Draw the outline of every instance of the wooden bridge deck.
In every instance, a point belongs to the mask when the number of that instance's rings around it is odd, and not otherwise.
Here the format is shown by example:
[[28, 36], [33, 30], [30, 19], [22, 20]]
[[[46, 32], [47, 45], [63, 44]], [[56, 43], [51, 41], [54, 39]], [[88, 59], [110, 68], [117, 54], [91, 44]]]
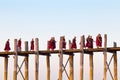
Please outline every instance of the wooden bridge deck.
[[[83, 49], [85, 55], [86, 54], [90, 54], [90, 52], [104, 52], [105, 51], [105, 48], [90, 48], [88, 49]], [[56, 54], [60, 52], [60, 50], [40, 50], [38, 51], [39, 55], [41, 55], [54, 54]], [[80, 49], [75, 49], [73, 50], [67, 49], [62, 51], [65, 52], [63, 54], [77, 53], [81, 53], [83, 51]], [[108, 52], [112, 53], [116, 51], [120, 51], [120, 47], [108, 47], [106, 50]], [[37, 53], [34, 51], [21, 51], [16, 54], [20, 55], [33, 54]], [[13, 51], [9, 52], [0, 52], [0, 56], [2, 56], [5, 55], [3, 56], [8, 55], [13, 55], [16, 53]]]

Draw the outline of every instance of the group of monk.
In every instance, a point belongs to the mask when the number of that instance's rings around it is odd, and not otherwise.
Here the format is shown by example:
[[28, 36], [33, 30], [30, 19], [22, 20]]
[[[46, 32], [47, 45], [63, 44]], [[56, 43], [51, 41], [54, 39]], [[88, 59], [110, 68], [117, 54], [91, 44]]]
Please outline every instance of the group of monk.
[[[83, 48], [93, 48], [93, 44], [94, 40], [93, 40], [92, 36], [88, 35], [88, 37], [86, 39], [86, 44], [85, 41], [85, 37], [83, 34]], [[49, 50], [54, 50], [56, 48], [56, 44], [55, 37], [50, 37], [52, 38], [48, 41], [47, 48]], [[98, 34], [96, 37], [96, 42], [95, 40], [96, 44], [97, 49], [98, 48], [102, 47], [102, 39], [101, 34]], [[66, 49], [66, 45], [65, 36], [62, 36], [60, 39], [60, 44], [63, 44], [59, 46], [61, 47], [59, 48]], [[77, 49], [76, 38], [76, 36], [75, 36], [72, 41], [72, 43], [70, 40], [71, 46], [70, 44], [70, 49]], [[11, 50], [9, 41], [11, 40], [9, 39], [8, 39], [5, 44], [5, 46], [4, 50], [8, 52], [10, 50]], [[22, 44], [21, 38], [20, 38], [17, 43], [18, 51], [21, 51], [22, 47], [21, 49], [21, 42]], [[33, 37], [30, 43], [31, 44], [30, 49], [32, 51], [34, 51], [34, 40]]]
[[[96, 42], [96, 47], [98, 48], [102, 47], [102, 38], [101, 34], [98, 34], [96, 37], [96, 41], [94, 41], [91, 35], [88, 35], [87, 39], [86, 37], [86, 44], [85, 41], [85, 37], [83, 34], [83, 48], [93, 48], [93, 42]], [[56, 42], [54, 37], [50, 37], [52, 38], [48, 41], [48, 50], [54, 50], [56, 47]], [[63, 46], [60, 45], [60, 48], [66, 49], [66, 43], [65, 38], [63, 35], [60, 39], [60, 44], [63, 44], [61, 45]], [[75, 36], [72, 41], [71, 46], [70, 44], [70, 49], [77, 49], [76, 38], [76, 36]], [[62, 42], [63, 43], [61, 43], [61, 42]]]
[[[5, 44], [5, 47], [4, 49], [7, 53], [10, 49], [11, 51], [10, 44], [10, 39], [8, 39]], [[20, 38], [17, 43], [17, 47], [18, 51], [21, 51], [22, 47], [21, 46], [22, 43], [21, 38]], [[34, 51], [34, 39], [32, 37], [30, 49], [32, 51]]]

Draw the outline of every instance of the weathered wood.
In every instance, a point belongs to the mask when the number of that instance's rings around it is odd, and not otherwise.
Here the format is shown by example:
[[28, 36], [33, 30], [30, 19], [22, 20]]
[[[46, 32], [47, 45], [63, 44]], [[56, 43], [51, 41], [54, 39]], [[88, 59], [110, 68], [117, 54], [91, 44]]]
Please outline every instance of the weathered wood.
[[63, 65], [62, 67], [63, 63], [63, 48], [60, 46], [62, 46], [62, 42], [60, 37], [59, 47], [60, 51], [59, 54], [59, 76], [58, 80], [62, 80], [62, 69]]
[[35, 38], [35, 52], [36, 50], [35, 59], [35, 80], [39, 80], [39, 52], [38, 54], [39, 48], [39, 42], [38, 38]]
[[[117, 71], [117, 53], [116, 50], [113, 54], [114, 58], [113, 56], [114, 60], [114, 80], [118, 80]], [[114, 47], [117, 47], [117, 45], [114, 41]]]
[[94, 73], [93, 68], [93, 53], [89, 54], [89, 62], [90, 68], [89, 72], [90, 78], [89, 80], [93, 80], [93, 71]]
[[[28, 60], [28, 56], [29, 58], [28, 53], [25, 57], [25, 80], [29, 80], [29, 69], [28, 71], [29, 66], [27, 65], [29, 65]], [[25, 50], [27, 53], [28, 49], [28, 41], [25, 41]]]
[[[69, 54], [69, 80], [74, 80], [74, 54], [72, 52], [70, 56]], [[69, 40], [69, 49], [71, 49], [71, 42]]]
[[[43, 55], [46, 54], [44, 55], [49, 54], [57, 54], [61, 51], [59, 50], [40, 50], [38, 51], [39, 55]], [[84, 54], [90, 54], [90, 52], [103, 52], [105, 51], [105, 48], [93, 48], [91, 49], [82, 49], [84, 50]], [[80, 53], [83, 51], [81, 49], [77, 49], [71, 50], [67, 49], [62, 51], [64, 51], [63, 55], [65, 53]], [[109, 52], [113, 53], [115, 51], [120, 51], [120, 47], [110, 47], [106, 48], [107, 52]], [[35, 51], [31, 51], [25, 52], [27, 51], [20, 51], [22, 52], [17, 52], [18, 55], [33, 54], [35, 54]], [[7, 55], [13, 55], [16, 53], [14, 52], [0, 52], [0, 57], [3, 57]], [[96, 53], [96, 54], [97, 54], [98, 53]]]
[[14, 39], [14, 53], [15, 51], [14, 60], [14, 67], [13, 76], [13, 80], [17, 80], [17, 68], [18, 58], [17, 51], [18, 53], [17, 49], [18, 51], [17, 46], [17, 39]]
[[84, 62], [84, 56], [83, 43], [83, 36], [81, 36], [80, 44], [80, 48], [81, 52], [80, 55], [80, 80], [83, 80], [83, 74], [84, 70], [83, 72]]
[[47, 80], [50, 80], [50, 55], [47, 55], [46, 58], [47, 71]]
[[4, 80], [7, 80], [8, 76], [8, 56], [4, 57]]
[[[47, 72], [47, 80], [50, 80], [50, 55], [48, 55], [50, 54], [46, 55], [46, 60]], [[48, 43], [49, 43], [49, 42], [48, 41]], [[48, 51], [48, 48], [47, 49]]]
[[103, 53], [104, 55], [104, 70], [103, 77], [104, 75], [104, 80], [107, 80], [107, 35], [105, 33], [104, 38], [104, 49], [105, 49]]

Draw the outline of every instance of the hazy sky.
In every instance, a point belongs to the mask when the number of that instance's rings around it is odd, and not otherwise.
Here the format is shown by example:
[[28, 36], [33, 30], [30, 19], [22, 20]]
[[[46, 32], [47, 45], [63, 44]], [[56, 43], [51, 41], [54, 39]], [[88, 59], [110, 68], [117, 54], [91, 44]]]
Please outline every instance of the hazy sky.
[[[99, 33], [101, 33], [103, 37], [104, 34], [108, 34], [108, 46], [112, 46], [113, 45], [113, 41], [117, 41], [119, 47], [120, 43], [119, 31], [120, 27], [120, 1], [118, 0], [0, 0], [0, 28], [1, 26], [0, 33], [0, 51], [3, 51], [5, 42], [9, 37], [11, 44], [12, 51], [13, 49], [13, 42], [15, 38], [19, 39], [20, 38], [23, 40], [22, 45], [24, 45], [24, 41], [31, 41], [32, 37], [33, 38], [39, 37], [39, 41], [40, 49], [46, 49], [46, 43], [53, 35], [56, 39], [58, 45], [59, 41], [59, 37], [63, 35], [65, 35], [67, 43], [70, 38], [70, 40], [75, 36], [77, 36], [77, 41], [78, 43], [79, 44], [80, 36], [84, 34], [85, 36], [92, 35], [95, 41], [95, 36]], [[75, 80], [79, 80], [79, 73], [78, 71], [76, 78], [75, 76]], [[58, 78], [57, 77], [52, 75], [52, 80], [56, 80]], [[77, 67], [79, 72], [79, 61], [78, 63], [76, 62]], [[55, 56], [53, 57], [52, 58], [54, 62], [54, 58], [57, 59], [59, 57], [55, 58]], [[33, 80], [34, 76], [30, 78], [30, 80]], [[0, 68], [2, 66], [4, 65], [0, 64]], [[45, 78], [45, 74], [44, 77], [42, 80], [46, 79]], [[75, 57], [75, 59], [80, 57], [78, 56], [79, 57]], [[13, 61], [12, 58], [9, 60]], [[97, 58], [94, 59], [96, 59], [99, 57], [96, 55]], [[85, 77], [86, 80], [89, 79]], [[103, 65], [103, 61], [101, 64]], [[79, 45], [78, 44], [78, 46], [79, 49]], [[103, 55], [98, 55], [101, 56]], [[34, 72], [34, 67], [33, 70]], [[101, 80], [103, 79], [98, 79]]]

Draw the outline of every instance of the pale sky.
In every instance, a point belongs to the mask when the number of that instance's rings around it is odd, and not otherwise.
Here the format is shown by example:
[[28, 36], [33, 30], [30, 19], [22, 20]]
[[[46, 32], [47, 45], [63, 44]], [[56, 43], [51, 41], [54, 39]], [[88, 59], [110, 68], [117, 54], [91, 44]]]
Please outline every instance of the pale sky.
[[[22, 40], [22, 44], [24, 47], [24, 41], [31, 41], [32, 38], [39, 38], [40, 51], [41, 50], [46, 49], [46, 44], [50, 37], [54, 36], [57, 42], [58, 45], [59, 42], [59, 37], [63, 35], [65, 35], [66, 39], [66, 41], [70, 40], [75, 36], [77, 37], [77, 41], [78, 47], [79, 49], [79, 46], [80, 36], [84, 34], [85, 36], [92, 35], [94, 40], [95, 40], [96, 34], [101, 33], [103, 37], [105, 33], [106, 34], [108, 35], [108, 46], [113, 46], [113, 42], [116, 41], [119, 47], [120, 43], [120, 39], [119, 35], [120, 25], [120, 1], [118, 0], [0, 0], [0, 28], [1, 26], [0, 33], [0, 51], [3, 51], [5, 42], [9, 37], [12, 50], [13, 52], [13, 42], [15, 38], [19, 39], [20, 37]], [[103, 59], [103, 55], [96, 54], [94, 60], [95, 58], [95, 70], [96, 68], [95, 73], [96, 73], [94, 79], [97, 77], [101, 78], [97, 80], [102, 80], [102, 74], [103, 66], [103, 60], [101, 61], [97, 58], [101, 58], [99, 57], [100, 55]], [[54, 62], [55, 59], [59, 60], [57, 55], [53, 55], [51, 58], [51, 64], [56, 64], [57, 68], [52, 65], [50, 65], [54, 67], [50, 70], [53, 72], [52, 70], [54, 70], [54, 72], [55, 73], [51, 73], [51, 79], [53, 80], [57, 80], [58, 72], [58, 61]], [[78, 68], [76, 69], [75, 70], [75, 80], [79, 80], [79, 57], [78, 53], [76, 57], [75, 55], [75, 68]], [[41, 62], [40, 71], [43, 70], [43, 72], [41, 73], [45, 73], [44, 67], [46, 67], [45, 61], [45, 57], [43, 55], [41, 60], [44, 60], [44, 62]], [[84, 68], [88, 70], [88, 71], [84, 73], [88, 75], [83, 77], [86, 79], [84, 80], [88, 80], [89, 74], [89, 62], [85, 61], [85, 65], [87, 65], [88, 66]], [[34, 65], [34, 57], [33, 57], [29, 59], [33, 61], [30, 64], [30, 71], [34, 71], [34, 66], [31, 66], [31, 64]], [[44, 80], [46, 79], [45, 74], [40, 73], [40, 77]], [[34, 80], [34, 74], [30, 74], [30, 80]], [[102, 68], [101, 66], [99, 71], [98, 68], [99, 69], [97, 62], [101, 62]], [[3, 64], [0, 64], [0, 71], [3, 69]], [[0, 72], [0, 76], [3, 78], [3, 74], [4, 73]], [[13, 57], [10, 57], [9, 61], [13, 61]], [[86, 60], [89, 60], [89, 56], [86, 56]], [[3, 63], [3, 57], [0, 62], [1, 63]], [[11, 69], [12, 68], [14, 67], [10, 65]], [[118, 69], [119, 71], [120, 73], [120, 69]], [[9, 75], [9, 77], [11, 76], [13, 75]], [[120, 75], [119, 78], [117, 79], [120, 79]], [[58, 46], [57, 45], [57, 47], [58, 50]], [[66, 79], [66, 78], [67, 77], [63, 78]], [[10, 80], [13, 78], [9, 79]]]

